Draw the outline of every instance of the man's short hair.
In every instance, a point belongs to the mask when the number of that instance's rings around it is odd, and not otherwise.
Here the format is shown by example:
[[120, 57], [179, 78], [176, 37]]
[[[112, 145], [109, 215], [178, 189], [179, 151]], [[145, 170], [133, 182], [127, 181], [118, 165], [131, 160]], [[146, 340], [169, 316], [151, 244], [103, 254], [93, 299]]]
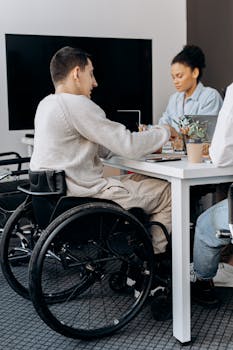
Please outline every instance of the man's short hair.
[[74, 48], [72, 47], [66, 46], [57, 51], [52, 58], [50, 64], [50, 72], [53, 83], [55, 85], [59, 82], [65, 79], [70, 71], [76, 66], [79, 66], [81, 70], [84, 70], [86, 65], [88, 64], [88, 58], [90, 58], [90, 55], [84, 51], [78, 48]]

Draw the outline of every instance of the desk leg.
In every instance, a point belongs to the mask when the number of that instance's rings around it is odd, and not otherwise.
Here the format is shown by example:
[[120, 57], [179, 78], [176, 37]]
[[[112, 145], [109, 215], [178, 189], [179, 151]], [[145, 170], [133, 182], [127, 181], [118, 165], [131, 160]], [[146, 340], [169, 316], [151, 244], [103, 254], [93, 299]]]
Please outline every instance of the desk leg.
[[173, 277], [173, 336], [183, 343], [191, 341], [191, 323], [190, 300], [190, 243], [189, 220], [190, 215], [189, 212], [190, 205], [189, 198], [189, 186], [188, 181], [180, 179], [173, 179], [172, 182], [172, 251]]

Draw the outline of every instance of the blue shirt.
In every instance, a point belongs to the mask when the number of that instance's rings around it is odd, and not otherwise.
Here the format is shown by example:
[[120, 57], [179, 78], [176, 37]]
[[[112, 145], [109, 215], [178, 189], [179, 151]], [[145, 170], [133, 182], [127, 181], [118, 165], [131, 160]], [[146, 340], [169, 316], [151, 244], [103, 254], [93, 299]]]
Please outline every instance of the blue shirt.
[[173, 120], [177, 120], [181, 117], [185, 115], [218, 115], [221, 108], [223, 102], [222, 98], [216, 89], [208, 87], [204, 87], [200, 81], [195, 90], [191, 96], [184, 100], [185, 92], [177, 92], [173, 94], [170, 98], [166, 109], [159, 121], [160, 125], [164, 124], [168, 124], [172, 126], [178, 130], [178, 126]]

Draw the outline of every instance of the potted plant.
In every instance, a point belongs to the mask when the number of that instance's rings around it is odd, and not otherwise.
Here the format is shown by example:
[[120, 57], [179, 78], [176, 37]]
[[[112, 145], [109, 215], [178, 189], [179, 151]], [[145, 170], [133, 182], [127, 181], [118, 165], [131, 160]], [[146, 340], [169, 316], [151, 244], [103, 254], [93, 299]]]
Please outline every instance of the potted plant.
[[206, 121], [201, 122], [198, 120], [192, 120], [194, 119], [190, 116], [182, 116], [184, 117], [180, 117], [178, 121], [174, 120], [174, 122], [178, 125], [180, 133], [185, 136], [185, 138], [197, 139], [201, 139], [202, 140], [206, 139], [207, 134], [206, 133], [207, 128]]
[[206, 121], [201, 122], [198, 120], [193, 120], [191, 116], [184, 116], [179, 119], [179, 120], [174, 122], [179, 126], [180, 133], [182, 137], [184, 146], [184, 149], [185, 153], [190, 153], [191, 151], [195, 153], [193, 153], [192, 162], [199, 162], [201, 161], [202, 153], [203, 142], [206, 140], [207, 136], [207, 126]]

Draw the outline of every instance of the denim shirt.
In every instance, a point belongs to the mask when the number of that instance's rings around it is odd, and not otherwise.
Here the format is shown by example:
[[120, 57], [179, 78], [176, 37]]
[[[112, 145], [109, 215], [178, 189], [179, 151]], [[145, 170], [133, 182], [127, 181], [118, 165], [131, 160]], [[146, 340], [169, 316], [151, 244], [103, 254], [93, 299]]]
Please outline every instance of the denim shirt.
[[164, 124], [168, 124], [172, 126], [178, 130], [177, 124], [174, 121], [185, 115], [218, 115], [221, 108], [223, 102], [222, 98], [216, 89], [208, 87], [204, 87], [200, 81], [195, 90], [191, 96], [184, 100], [185, 92], [177, 92], [173, 94], [170, 98], [166, 109], [159, 121], [160, 125]]

